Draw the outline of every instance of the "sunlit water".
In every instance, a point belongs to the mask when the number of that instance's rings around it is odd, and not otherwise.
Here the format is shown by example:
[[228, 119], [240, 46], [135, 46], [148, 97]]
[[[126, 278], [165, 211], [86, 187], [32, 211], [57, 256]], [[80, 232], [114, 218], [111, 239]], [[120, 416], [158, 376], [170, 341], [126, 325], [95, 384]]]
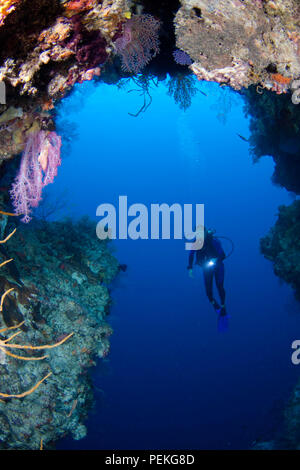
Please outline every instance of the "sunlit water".
[[[229, 330], [223, 334], [218, 333], [216, 315], [205, 296], [201, 270], [196, 268], [194, 280], [187, 276], [187, 254], [183, 241], [149, 240], [113, 242], [119, 262], [128, 264], [128, 272], [121, 274], [112, 289], [113, 307], [108, 319], [114, 330], [109, 358], [98, 365], [94, 373], [96, 403], [87, 423], [88, 436], [80, 441], [64, 440], [58, 445], [59, 449], [236, 449], [249, 447], [254, 440], [271, 436], [280, 424], [280, 413], [297, 378], [298, 370], [291, 362], [291, 345], [300, 322], [292, 292], [274, 276], [271, 263], [265, 260], [259, 251], [259, 240], [275, 222], [278, 205], [291, 202], [286, 191], [271, 184], [273, 161], [267, 157], [253, 165], [247, 144], [236, 135], [249, 136], [248, 123], [242, 112], [242, 98], [227, 91], [224, 102], [221, 88], [213, 84], [201, 85], [208, 97], [198, 93], [187, 113], [180, 110], [167, 95], [163, 84], [153, 91], [153, 103], [146, 113], [134, 119], [127, 112], [136, 112], [142, 103], [140, 97], [115, 87], [88, 83], [78, 87], [76, 92], [64, 101], [57, 121], [61, 130], [66, 119], [76, 124], [78, 135], [65, 155], [56, 183], [51, 188], [52, 195], [59, 194], [66, 188], [69, 192], [69, 202], [66, 212], [77, 218], [86, 213], [96, 221], [96, 207], [105, 202], [117, 205], [119, 195], [128, 195], [128, 203], [181, 203], [204, 203], [206, 224], [234, 241], [234, 254], [225, 261], [227, 304], [230, 320]], [[227, 253], [232, 245], [224, 240], [223, 247]]]

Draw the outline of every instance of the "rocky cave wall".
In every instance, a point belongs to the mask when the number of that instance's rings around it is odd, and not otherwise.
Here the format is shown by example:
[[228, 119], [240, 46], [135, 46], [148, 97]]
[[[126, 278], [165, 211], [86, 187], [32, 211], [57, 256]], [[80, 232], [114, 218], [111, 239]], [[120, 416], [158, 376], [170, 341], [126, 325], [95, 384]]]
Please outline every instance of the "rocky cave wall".
[[[116, 83], [122, 78], [133, 75], [122, 70], [116, 49], [116, 41], [133, 15], [150, 14], [160, 22], [160, 53], [140, 72], [162, 79], [168, 74], [173, 76], [195, 74], [199, 80], [207, 80], [229, 85], [238, 90], [254, 85], [259, 93], [270, 89], [281, 95], [291, 90], [295, 95], [295, 100], [299, 100], [300, 56], [300, 0], [181, 0], [165, 0], [160, 2], [125, 0], [5, 0], [0, 11], [0, 80], [6, 84], [6, 104], [0, 105], [0, 161], [8, 159], [22, 151], [29, 133], [38, 129], [52, 129], [55, 104], [70, 91], [75, 83], [93, 79]], [[189, 70], [175, 63], [172, 53], [176, 47], [190, 56], [191, 63]]]
[[[116, 84], [125, 79], [134, 79], [146, 94], [149, 81], [170, 79], [169, 91], [184, 109], [189, 105], [194, 91], [192, 78], [216, 82], [223, 86], [229, 86], [241, 93], [245, 100], [245, 112], [250, 118], [250, 146], [255, 160], [267, 154], [275, 160], [274, 182], [299, 195], [300, 149], [299, 129], [300, 97], [300, 0], [163, 0], [159, 2], [146, 0], [3, 0], [0, 5], [0, 82], [5, 85], [5, 100], [0, 99], [0, 171], [3, 178], [14, 169], [11, 160], [22, 153], [29, 138], [40, 131], [55, 131], [55, 109], [60, 100], [70, 92], [75, 84], [88, 80], [93, 80]], [[80, 355], [82, 367], [73, 370], [75, 387], [55, 398], [61, 387], [58, 380], [52, 380], [47, 393], [49, 405], [58, 410], [51, 416], [44, 412], [34, 429], [30, 412], [31, 397], [24, 399], [17, 413], [11, 400], [0, 401], [1, 438], [4, 447], [37, 448], [42, 430], [52, 443], [60, 434], [75, 432], [76, 427], [84, 434], [82, 424], [86, 403], [92, 401], [86, 379], [82, 380], [82, 372], [97, 354], [101, 356], [107, 345], [108, 328], [103, 322], [105, 314], [101, 312], [99, 323], [95, 320], [96, 311], [110, 302], [106, 296], [103, 306], [89, 304], [92, 292], [87, 294], [85, 306], [77, 302], [71, 306], [68, 282], [72, 282], [74, 298], [85, 285], [93, 290], [94, 277], [112, 268], [100, 268], [93, 274], [88, 253], [84, 254], [84, 272], [76, 274], [76, 261], [68, 258], [60, 266], [55, 262], [56, 252], [52, 250], [46, 257], [50, 266], [61, 279], [58, 292], [41, 290], [39, 300], [45, 304], [42, 314], [35, 298], [30, 306], [25, 306], [19, 283], [21, 278], [28, 296], [36, 290], [35, 270], [26, 273], [27, 257], [33, 265], [39, 255], [37, 249], [45, 250], [43, 237], [37, 227], [22, 239], [11, 240], [11, 249], [16, 257], [16, 270], [4, 273], [1, 283], [4, 290], [14, 283], [16, 295], [9, 302], [7, 297], [9, 316], [2, 321], [10, 327], [25, 318], [29, 341], [43, 342], [43, 338], [51, 340], [60, 329], [47, 306], [53, 302], [61, 307], [61, 317], [64, 325], [68, 325], [68, 316], [78, 319], [77, 344], [65, 344], [65, 357], [52, 357], [52, 368], [59, 370], [70, 355]], [[291, 284], [300, 299], [300, 286], [298, 278], [300, 263], [299, 230], [300, 208], [297, 201], [289, 208], [281, 208], [278, 222], [261, 244], [263, 254], [274, 263], [275, 273]], [[120, 39], [132, 34], [140, 45], [144, 40], [129, 28], [142, 15], [151, 15], [153, 25], [159, 24], [159, 51], [148, 61], [137, 76], [123, 68], [120, 53]], [[29, 367], [14, 368], [3, 355], [4, 377], [13, 377], [12, 389], [19, 392], [19, 384], [28, 385], [34, 378], [43, 375], [43, 368], [40, 364], [33, 375]], [[103, 339], [103, 350], [97, 352], [88, 331], [96, 322], [98, 337]], [[1, 210], [9, 209], [8, 187], [3, 187]], [[88, 311], [91, 317], [85, 326], [84, 343], [79, 331], [82, 320]], [[77, 229], [68, 225], [76, 241], [78, 236]], [[7, 216], [2, 215], [2, 227], [7, 227]], [[31, 250], [28, 254], [24, 253], [24, 242]], [[116, 274], [118, 270], [111, 257], [111, 262]], [[110, 256], [103, 250], [103, 260]], [[44, 282], [48, 284], [45, 267]], [[172, 53], [177, 49], [176, 61]], [[67, 425], [64, 418], [67, 412], [68, 416]], [[20, 422], [28, 423], [18, 428]], [[42, 405], [42, 398], [35, 402]]]

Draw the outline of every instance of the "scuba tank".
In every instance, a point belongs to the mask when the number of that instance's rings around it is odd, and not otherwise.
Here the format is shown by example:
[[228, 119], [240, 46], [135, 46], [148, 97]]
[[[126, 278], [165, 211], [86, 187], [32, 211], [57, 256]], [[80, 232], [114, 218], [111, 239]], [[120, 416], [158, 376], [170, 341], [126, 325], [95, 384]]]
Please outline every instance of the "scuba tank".
[[225, 252], [225, 259], [226, 259], [232, 255], [234, 251], [235, 248], [234, 243], [229, 237], [224, 236], [216, 235], [216, 230], [212, 229], [208, 229], [207, 232], [207, 234], [217, 239], [222, 239], [226, 240], [231, 243], [231, 248], [229, 252], [226, 254]]

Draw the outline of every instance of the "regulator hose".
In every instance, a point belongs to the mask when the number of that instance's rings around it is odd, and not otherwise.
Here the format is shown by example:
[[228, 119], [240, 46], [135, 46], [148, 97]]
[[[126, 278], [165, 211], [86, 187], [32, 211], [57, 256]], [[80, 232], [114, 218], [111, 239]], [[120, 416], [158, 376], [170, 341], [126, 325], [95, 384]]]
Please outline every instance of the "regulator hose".
[[225, 259], [229, 258], [233, 253], [235, 248], [234, 243], [229, 237], [223, 236], [216, 236], [215, 234], [214, 238], [220, 239], [224, 239], [230, 242], [231, 246], [231, 248], [230, 252], [226, 255]]

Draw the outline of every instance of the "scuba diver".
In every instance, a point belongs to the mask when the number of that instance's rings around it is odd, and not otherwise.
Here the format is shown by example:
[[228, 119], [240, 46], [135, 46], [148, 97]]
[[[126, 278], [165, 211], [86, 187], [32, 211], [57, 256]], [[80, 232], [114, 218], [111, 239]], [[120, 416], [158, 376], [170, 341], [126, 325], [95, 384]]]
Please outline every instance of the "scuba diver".
[[[225, 300], [224, 277], [224, 264], [223, 262], [226, 257], [225, 253], [219, 240], [214, 235], [215, 231], [204, 228], [204, 242], [203, 247], [199, 250], [191, 250], [189, 256], [189, 261], [188, 268], [190, 277], [193, 277], [193, 266], [194, 258], [196, 257], [195, 264], [200, 265], [203, 270], [204, 279], [206, 294], [210, 302], [213, 306], [216, 312], [222, 316], [226, 316]], [[214, 277], [221, 302], [221, 307], [214, 298], [213, 293], [213, 281]]]

